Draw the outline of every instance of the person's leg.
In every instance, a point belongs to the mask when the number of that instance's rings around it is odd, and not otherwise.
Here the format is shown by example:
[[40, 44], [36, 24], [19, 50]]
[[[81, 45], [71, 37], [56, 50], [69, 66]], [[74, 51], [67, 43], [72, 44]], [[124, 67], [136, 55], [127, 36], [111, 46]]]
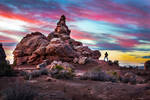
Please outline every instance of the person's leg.
[[106, 58], [107, 60], [108, 63], [108, 57]]
[[107, 57], [104, 57], [104, 61], [105, 63], [105, 58]]

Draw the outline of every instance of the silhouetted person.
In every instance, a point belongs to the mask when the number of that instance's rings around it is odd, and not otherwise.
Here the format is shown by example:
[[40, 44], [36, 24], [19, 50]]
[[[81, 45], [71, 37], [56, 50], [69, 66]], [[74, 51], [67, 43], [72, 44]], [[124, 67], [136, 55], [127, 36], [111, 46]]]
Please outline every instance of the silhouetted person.
[[105, 62], [105, 58], [107, 62], [108, 60], [108, 53], [106, 51], [104, 59]]

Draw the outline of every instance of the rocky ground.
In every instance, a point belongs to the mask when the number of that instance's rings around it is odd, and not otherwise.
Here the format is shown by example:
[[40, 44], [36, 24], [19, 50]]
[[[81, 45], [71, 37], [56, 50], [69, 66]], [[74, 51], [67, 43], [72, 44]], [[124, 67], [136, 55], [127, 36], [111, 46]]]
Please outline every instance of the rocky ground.
[[[1, 77], [0, 80], [0, 89], [1, 91], [8, 87], [13, 83], [19, 82], [20, 83], [28, 83], [32, 88], [34, 90], [38, 92], [38, 95], [36, 96], [36, 100], [149, 100], [150, 96], [150, 87], [149, 82], [148, 82], [141, 84], [134, 84], [118, 82], [107, 82], [99, 81], [85, 80], [81, 80], [77, 77], [76, 77], [71, 80], [55, 79], [45, 75], [35, 78], [31, 80], [26, 80], [21, 76], [19, 75], [15, 77]], [[100, 61], [93, 63], [88, 63], [84, 65], [79, 65], [81, 66], [73, 65], [76, 66], [76, 74], [82, 74], [89, 70], [91, 70], [94, 66], [99, 67], [103, 70], [108, 71], [121, 70], [119, 67], [115, 66], [111, 66], [107, 63], [103, 61]], [[18, 65], [16, 69], [22, 70], [23, 69], [31, 70], [35, 69], [35, 66], [24, 66], [26, 65], [19, 67]], [[130, 71], [128, 70], [127, 70], [128, 72]], [[139, 70], [142, 71], [144, 70]]]

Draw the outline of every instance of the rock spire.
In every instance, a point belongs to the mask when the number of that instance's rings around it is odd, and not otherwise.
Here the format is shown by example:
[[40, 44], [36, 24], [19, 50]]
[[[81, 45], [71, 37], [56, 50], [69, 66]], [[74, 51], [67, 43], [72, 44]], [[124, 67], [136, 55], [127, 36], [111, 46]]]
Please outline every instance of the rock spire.
[[57, 26], [55, 30], [55, 32], [64, 34], [69, 35], [70, 35], [70, 30], [69, 30], [67, 25], [66, 24], [66, 18], [63, 14], [57, 24]]
[[57, 24], [55, 31], [50, 33], [48, 36], [49, 37], [44, 36], [42, 33], [36, 32], [29, 34], [26, 35], [16, 47], [16, 48], [13, 53], [14, 55], [14, 60], [17, 65], [28, 64], [37, 64], [41, 63], [45, 60], [48, 60], [49, 62], [58, 61], [76, 63], [81, 64], [85, 64], [87, 60], [97, 59], [101, 56], [100, 52], [97, 50], [94, 51], [87, 47], [88, 46], [82, 46], [84, 45], [80, 42], [75, 40], [70, 37], [70, 32], [71, 32], [68, 28], [66, 24], [66, 18], [63, 14]]

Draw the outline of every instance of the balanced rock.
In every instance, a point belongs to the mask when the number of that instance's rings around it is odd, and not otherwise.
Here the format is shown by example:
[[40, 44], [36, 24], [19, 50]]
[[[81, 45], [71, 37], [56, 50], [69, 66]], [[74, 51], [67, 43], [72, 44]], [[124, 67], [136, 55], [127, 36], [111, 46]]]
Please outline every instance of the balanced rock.
[[72, 31], [69, 30], [67, 25], [66, 24], [66, 17], [63, 15], [62, 15], [58, 23], [57, 22], [57, 26], [54, 32], [51, 32], [48, 36], [49, 41], [50, 40], [54, 38], [62, 38], [63, 40], [68, 39], [70, 39], [70, 32]]
[[5, 63], [6, 59], [6, 55], [2, 45], [2, 43], [0, 43], [0, 63], [4, 61]]
[[63, 15], [62, 15], [58, 23], [57, 24], [57, 28], [56, 26], [55, 32], [62, 34], [62, 33], [68, 35], [70, 35], [70, 31], [71, 32], [68, 28], [66, 24], [66, 17]]
[[[87, 60], [86, 61], [87, 58], [94, 59], [99, 59], [99, 58], [101, 55], [99, 51], [98, 50], [94, 51], [85, 46], [84, 47], [82, 43], [75, 40], [70, 37], [70, 32], [71, 32], [66, 24], [66, 18], [63, 14], [58, 22], [56, 29], [47, 36], [49, 37], [44, 36], [42, 33], [38, 32], [34, 32], [30, 34], [27, 34], [16, 47], [13, 53], [14, 55], [14, 60], [17, 65], [28, 64], [39, 64], [43, 63], [44, 60], [49, 60], [50, 63], [54, 61], [70, 62], [72, 63], [74, 62], [74, 58], [76, 58], [80, 60], [79, 62], [83, 64], [85, 64]], [[81, 59], [81, 57], [85, 57], [86, 59]]]

